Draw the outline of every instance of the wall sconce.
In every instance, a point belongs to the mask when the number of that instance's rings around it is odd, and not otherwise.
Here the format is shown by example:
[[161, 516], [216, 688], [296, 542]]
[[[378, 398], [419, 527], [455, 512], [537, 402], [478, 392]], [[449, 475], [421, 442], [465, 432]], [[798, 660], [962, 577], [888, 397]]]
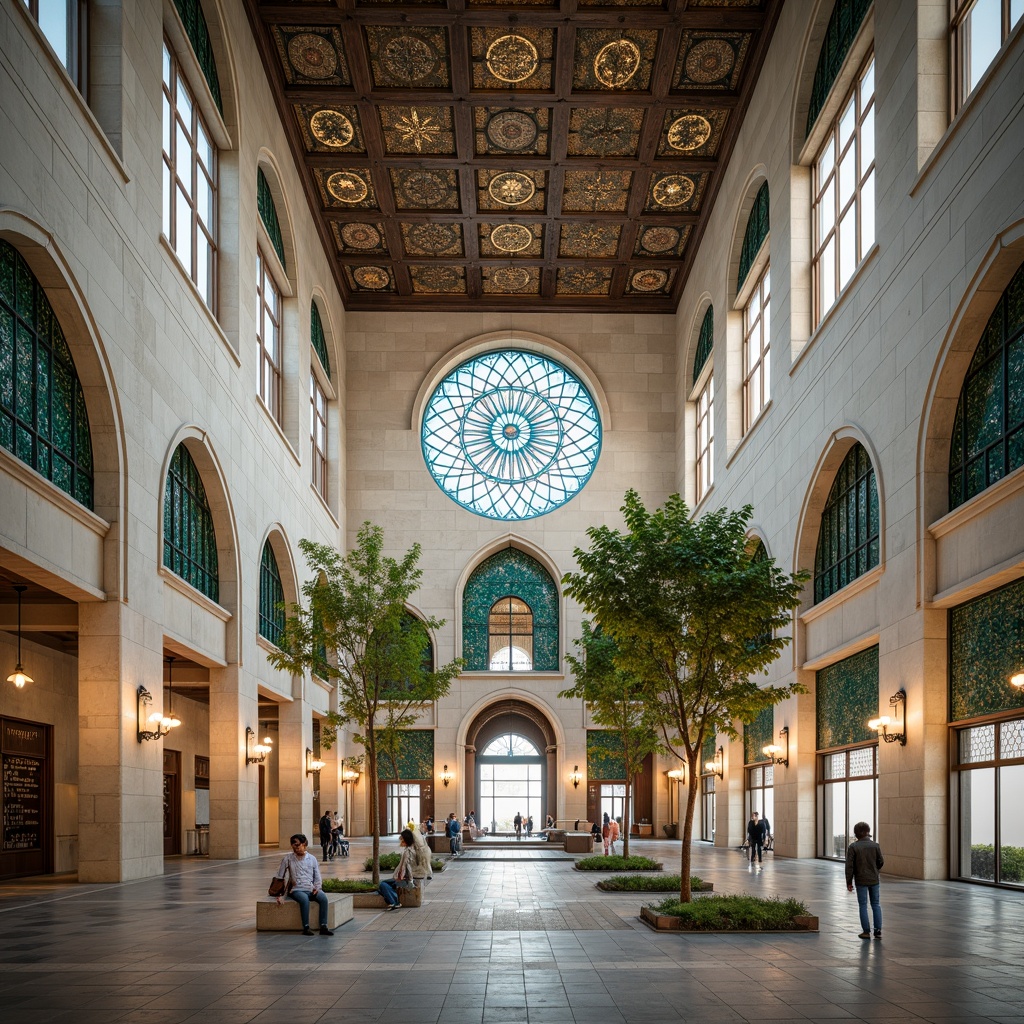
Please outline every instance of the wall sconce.
[[1020, 690], [1024, 690], [1024, 671], [1011, 675], [1010, 684]]
[[24, 670], [22, 664], [21, 649], [22, 637], [21, 612], [22, 594], [28, 587], [20, 584], [12, 586], [17, 594], [17, 634], [18, 642], [16, 667], [14, 672], [6, 680], [21, 690], [26, 684], [35, 682]]
[[252, 753], [250, 753], [250, 740], [256, 737], [256, 732], [247, 726], [245, 734], [246, 740], [246, 764], [260, 764], [264, 763], [268, 754], [270, 753], [272, 745], [272, 739], [268, 736], [264, 737], [263, 741], [254, 745]]
[[140, 685], [137, 690], [137, 740], [140, 744], [145, 740], [154, 740], [159, 739], [168, 734], [171, 729], [182, 725], [181, 721], [173, 714], [172, 705], [172, 666], [174, 658], [168, 657], [168, 705], [166, 714], [155, 712], [148, 716], [148, 722], [153, 724], [156, 728], [149, 730], [143, 730], [144, 709], [152, 703], [152, 695], [144, 685]]
[[706, 773], [715, 775], [720, 778], [724, 778], [724, 750], [722, 746], [719, 746], [714, 759], [706, 762], [704, 767]]
[[325, 766], [325, 761], [313, 757], [313, 752], [310, 748], [306, 748], [305, 753], [305, 770], [307, 775], [311, 775], [322, 770]]
[[452, 774], [449, 769], [447, 764], [444, 764], [440, 777], [443, 785], [447, 789], [452, 779]]
[[359, 780], [360, 773], [355, 766], [355, 762], [346, 762], [343, 758], [342, 767], [342, 776], [341, 781], [343, 785], [354, 784]]
[[578, 787], [581, 780], [581, 776], [579, 766], [575, 765], [573, 770], [570, 775], [570, 780], [575, 790]]
[[888, 726], [895, 724], [889, 715], [880, 716], [879, 718], [871, 719], [868, 723], [869, 728], [879, 732], [886, 743], [899, 742], [901, 746], [906, 746], [905, 717], [905, 708], [906, 694], [904, 689], [900, 688], [896, 693], [889, 698], [890, 707], [900, 709], [900, 732], [888, 733]]
[[676, 768], [667, 771], [666, 774], [668, 778], [678, 783], [685, 777], [685, 770], [682, 768]]
[[[780, 744], [769, 744], [763, 747], [763, 753], [769, 756], [773, 764], [780, 764], [788, 767], [789, 763], [789, 729], [787, 725], [779, 733]], [[784, 748], [780, 742], [784, 740], [785, 742]]]

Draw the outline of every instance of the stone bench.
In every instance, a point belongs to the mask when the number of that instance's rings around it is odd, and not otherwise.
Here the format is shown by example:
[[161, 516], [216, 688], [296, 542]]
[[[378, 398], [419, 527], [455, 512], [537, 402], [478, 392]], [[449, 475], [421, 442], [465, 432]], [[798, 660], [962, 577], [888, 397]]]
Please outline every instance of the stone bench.
[[564, 841], [564, 848], [567, 853], [579, 854], [577, 853], [587, 854], [592, 853], [594, 849], [594, 839], [592, 833], [588, 832], [567, 832]]
[[[258, 899], [256, 907], [256, 923], [257, 931], [302, 931], [300, 905], [290, 898], [284, 898], [279, 906], [275, 898], [267, 896]], [[333, 930], [353, 919], [353, 898], [351, 894], [326, 893], [329, 903], [327, 917], [327, 927]], [[317, 930], [320, 925], [319, 917], [320, 911], [319, 905], [312, 900], [310, 910], [310, 927]]]
[[[366, 893], [354, 893], [351, 897], [355, 909], [383, 909], [386, 905], [384, 898], [376, 892], [368, 892]], [[399, 889], [399, 901], [402, 907], [422, 907], [423, 888], [415, 888]]]

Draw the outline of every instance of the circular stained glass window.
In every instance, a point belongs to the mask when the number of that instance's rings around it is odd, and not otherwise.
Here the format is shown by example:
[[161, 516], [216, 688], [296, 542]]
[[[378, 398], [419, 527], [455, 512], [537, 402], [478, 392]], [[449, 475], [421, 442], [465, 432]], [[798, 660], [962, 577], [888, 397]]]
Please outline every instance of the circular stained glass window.
[[421, 435], [423, 453], [430, 472], [443, 491], [464, 508], [487, 518], [512, 521], [537, 517], [558, 508], [583, 488], [595, 466], [601, 449], [601, 424], [595, 404], [585, 385], [566, 368], [539, 354], [515, 350], [494, 352], [468, 360], [448, 374], [431, 395], [424, 414]]

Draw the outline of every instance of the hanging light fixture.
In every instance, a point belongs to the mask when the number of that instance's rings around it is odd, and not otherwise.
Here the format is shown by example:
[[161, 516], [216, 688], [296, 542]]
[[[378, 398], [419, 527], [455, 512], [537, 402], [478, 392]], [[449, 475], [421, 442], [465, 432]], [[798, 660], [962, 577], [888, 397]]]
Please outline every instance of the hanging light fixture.
[[17, 660], [15, 671], [6, 680], [21, 690], [26, 684], [34, 681], [23, 669], [21, 653], [22, 632], [21, 625], [21, 602], [22, 594], [28, 587], [20, 584], [13, 587], [17, 594], [17, 627], [18, 647]]
[[148, 740], [157, 740], [168, 734], [171, 729], [182, 725], [181, 721], [173, 714], [172, 705], [172, 667], [174, 656], [167, 658], [168, 666], [168, 700], [166, 713], [155, 712], [148, 716], [148, 723], [155, 727], [151, 729], [143, 729], [143, 722], [147, 721], [145, 710], [152, 702], [152, 695], [144, 685], [139, 686], [137, 692], [137, 739], [139, 743]]

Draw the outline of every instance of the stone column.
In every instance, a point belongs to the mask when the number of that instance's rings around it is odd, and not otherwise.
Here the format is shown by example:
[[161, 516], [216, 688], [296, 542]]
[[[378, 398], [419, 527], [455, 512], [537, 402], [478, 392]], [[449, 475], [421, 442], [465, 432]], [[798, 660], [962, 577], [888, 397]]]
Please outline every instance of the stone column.
[[78, 878], [80, 882], [119, 882], [163, 873], [163, 744], [159, 741], [137, 742], [137, 688], [143, 684], [153, 697], [152, 710], [162, 709], [162, 674], [161, 651], [147, 649], [140, 643], [145, 631], [143, 619], [116, 600], [79, 604], [78, 708], [79, 724], [79, 771], [78, 775], [79, 835]]
[[209, 854], [212, 859], [240, 859], [258, 856], [258, 772], [256, 767], [245, 764], [245, 726], [258, 729], [258, 708], [255, 679], [240, 671], [237, 664], [210, 671], [210, 839]]
[[312, 714], [302, 697], [301, 680], [297, 680], [292, 693], [299, 693], [293, 700], [279, 705], [279, 727], [280, 741], [279, 764], [279, 811], [281, 832], [280, 839], [281, 847], [287, 850], [291, 834], [305, 833], [314, 849], [319, 837], [313, 817], [313, 777], [306, 774], [306, 749], [312, 749]]

